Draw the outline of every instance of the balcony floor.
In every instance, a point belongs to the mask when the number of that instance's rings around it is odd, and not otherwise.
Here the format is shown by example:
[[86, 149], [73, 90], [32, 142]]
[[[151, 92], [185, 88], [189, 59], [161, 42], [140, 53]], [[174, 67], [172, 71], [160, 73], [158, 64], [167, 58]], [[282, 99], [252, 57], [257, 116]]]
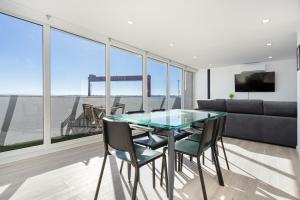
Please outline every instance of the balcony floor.
[[[208, 196], [209, 199], [260, 199], [264, 200], [271, 199], [300, 199], [300, 161], [294, 149], [271, 145], [239, 140], [235, 139], [225, 138], [225, 145], [228, 157], [230, 163], [231, 171], [227, 171], [225, 163], [221, 149], [219, 149], [223, 175], [225, 183], [225, 187], [218, 186], [214, 167], [210, 161], [210, 152], [206, 152], [206, 165], [203, 167]], [[27, 199], [33, 200], [38, 199], [48, 200], [53, 199], [65, 200], [69, 199], [80, 200], [84, 200], [93, 199], [93, 197], [103, 157], [103, 143], [98, 143], [85, 146], [17, 162], [10, 166], [0, 168], [0, 199], [22, 200]], [[100, 191], [99, 199], [106, 199], [104, 200], [116, 199], [121, 200], [126, 199], [130, 199], [130, 193], [132, 185], [127, 182], [127, 167], [124, 167], [123, 174], [119, 175], [118, 168], [121, 162], [110, 156], [107, 163]], [[185, 200], [194, 199], [202, 199], [202, 193], [196, 165], [185, 158], [183, 172], [175, 174], [175, 199], [181, 199]], [[151, 166], [145, 166], [141, 168], [141, 180], [138, 186], [138, 199], [153, 200], [158, 200], [167, 199], [165, 193], [165, 187], [160, 187], [159, 183], [160, 169], [161, 165], [157, 162], [156, 167], [156, 189], [152, 189], [151, 170]]]

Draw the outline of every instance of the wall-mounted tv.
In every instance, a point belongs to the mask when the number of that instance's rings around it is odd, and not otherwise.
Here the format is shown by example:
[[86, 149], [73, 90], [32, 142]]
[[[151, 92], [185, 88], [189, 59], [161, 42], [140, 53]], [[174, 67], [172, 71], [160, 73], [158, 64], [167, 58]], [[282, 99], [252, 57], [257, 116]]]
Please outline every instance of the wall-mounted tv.
[[275, 72], [243, 72], [240, 74], [236, 74], [235, 77], [235, 92], [275, 92]]

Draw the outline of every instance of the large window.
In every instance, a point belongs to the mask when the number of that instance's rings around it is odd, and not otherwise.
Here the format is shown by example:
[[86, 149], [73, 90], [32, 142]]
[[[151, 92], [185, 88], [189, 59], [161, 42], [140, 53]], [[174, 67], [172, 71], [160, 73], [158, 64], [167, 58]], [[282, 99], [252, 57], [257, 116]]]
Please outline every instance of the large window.
[[148, 89], [147, 94], [149, 98], [148, 99], [148, 107], [150, 111], [154, 109], [166, 109], [167, 103], [166, 97], [167, 89], [167, 64], [152, 59], [148, 59], [147, 62], [147, 66], [148, 74], [147, 78], [148, 84]]
[[105, 45], [74, 35], [55, 29], [51, 29], [51, 136], [52, 142], [57, 142], [82, 137], [102, 133], [101, 121], [105, 110]]
[[142, 68], [143, 60], [142, 56], [137, 54], [114, 47], [110, 47], [110, 64], [111, 86], [111, 96], [112, 114], [121, 113], [127, 111], [143, 110], [142, 86], [143, 88], [142, 77]]
[[42, 26], [2, 14], [0, 12], [0, 86], [0, 152], [41, 144], [43, 143], [43, 55]]
[[187, 109], [193, 109], [193, 73], [188, 71], [186, 71], [184, 72], [185, 76], [184, 93], [184, 108]]
[[170, 109], [179, 109], [181, 108], [182, 84], [182, 76], [183, 70], [179, 68], [174, 66], [170, 66], [169, 71], [169, 77], [170, 99], [169, 105]]

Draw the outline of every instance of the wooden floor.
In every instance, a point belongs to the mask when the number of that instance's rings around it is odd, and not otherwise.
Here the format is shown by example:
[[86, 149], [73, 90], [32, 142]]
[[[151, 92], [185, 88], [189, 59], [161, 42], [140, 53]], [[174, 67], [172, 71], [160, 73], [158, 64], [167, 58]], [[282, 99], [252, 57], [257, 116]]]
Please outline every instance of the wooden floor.
[[[248, 199], [289, 199], [293, 200], [300, 199], [300, 161], [294, 149], [277, 146], [234, 139], [225, 138], [225, 145], [228, 157], [230, 163], [231, 171], [227, 171], [221, 148], [220, 151], [220, 158], [225, 184], [224, 188], [218, 185], [214, 167], [210, 161], [210, 152], [206, 153], [206, 163], [203, 169], [209, 199], [218, 199], [222, 200], [233, 199], [241, 200]], [[99, 143], [48, 155], [15, 163], [14, 165], [0, 168], [0, 199], [27, 200], [43, 199], [44, 200], [65, 200], [69, 199], [82, 200], [88, 200], [93, 198], [103, 156], [103, 145]], [[100, 193], [99, 199], [108, 200], [115, 199], [119, 200], [130, 199], [130, 193], [132, 186], [127, 180], [126, 166], [122, 175], [119, 174], [118, 169], [120, 165], [119, 161], [112, 157], [107, 162]], [[175, 174], [175, 199], [189, 200], [191, 199], [195, 200], [202, 199], [202, 193], [196, 165], [185, 158], [183, 172]], [[160, 187], [159, 180], [160, 163], [157, 163], [156, 168], [157, 175], [156, 184], [156, 189], [152, 188], [151, 166], [144, 166], [141, 171], [141, 180], [138, 186], [138, 199], [153, 200], [161, 200], [166, 199], [165, 186]]]

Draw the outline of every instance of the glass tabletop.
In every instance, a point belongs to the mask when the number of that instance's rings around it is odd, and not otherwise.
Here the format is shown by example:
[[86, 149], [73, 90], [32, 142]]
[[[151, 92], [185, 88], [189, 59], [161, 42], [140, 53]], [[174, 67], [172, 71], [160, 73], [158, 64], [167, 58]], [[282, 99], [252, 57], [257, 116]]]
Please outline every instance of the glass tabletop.
[[203, 121], [209, 118], [221, 116], [226, 115], [226, 113], [222, 112], [205, 111], [197, 110], [192, 110], [177, 109], [173, 110], [163, 111], [147, 113], [127, 114], [117, 115], [108, 116], [107, 118], [118, 121], [127, 122], [145, 126], [165, 129], [174, 130], [190, 126], [193, 122]]

